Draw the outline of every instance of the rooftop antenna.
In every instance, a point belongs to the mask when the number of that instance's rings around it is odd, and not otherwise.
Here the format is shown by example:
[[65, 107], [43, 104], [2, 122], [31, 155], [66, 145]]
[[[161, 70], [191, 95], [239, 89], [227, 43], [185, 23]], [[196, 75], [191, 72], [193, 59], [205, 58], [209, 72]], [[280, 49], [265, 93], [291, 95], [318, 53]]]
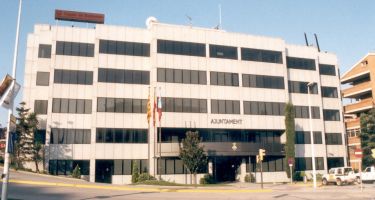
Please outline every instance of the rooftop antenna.
[[309, 45], [306, 33], [304, 33], [305, 40], [306, 46], [310, 46]]
[[320, 52], [320, 48], [317, 36], [318, 35], [314, 33], [314, 38], [315, 36], [316, 43], [318, 50], [318, 52]]
[[189, 26], [192, 27], [192, 18], [186, 14], [185, 16], [188, 18], [189, 22]]
[[221, 4], [218, 5], [219, 11], [219, 24], [218, 29], [222, 29], [222, 15], [221, 8]]

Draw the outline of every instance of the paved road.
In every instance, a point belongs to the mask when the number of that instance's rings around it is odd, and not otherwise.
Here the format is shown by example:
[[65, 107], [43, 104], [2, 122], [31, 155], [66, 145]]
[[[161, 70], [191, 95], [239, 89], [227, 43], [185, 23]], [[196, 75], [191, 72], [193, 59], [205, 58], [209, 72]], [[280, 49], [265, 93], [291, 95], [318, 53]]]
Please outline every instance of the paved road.
[[365, 184], [364, 192], [360, 192], [359, 185], [343, 186], [339, 187], [335, 185], [320, 187], [314, 192], [311, 185], [301, 185], [265, 184], [265, 190], [260, 190], [258, 184], [232, 184], [227, 186], [215, 187], [201, 187], [196, 189], [188, 187], [165, 187], [143, 186], [118, 186], [103, 184], [90, 183], [78, 180], [48, 176], [35, 175], [30, 173], [18, 172], [11, 172], [11, 182], [9, 186], [9, 199], [35, 199], [39, 200], [72, 199], [86, 200], [91, 199], [124, 199], [145, 200], [164, 199], [171, 200], [177, 199], [181, 200], [185, 199], [230, 200], [234, 199], [245, 200], [262, 199], [289, 200], [338, 199], [357, 200], [362, 199], [371, 200], [375, 200], [375, 185], [371, 184]]

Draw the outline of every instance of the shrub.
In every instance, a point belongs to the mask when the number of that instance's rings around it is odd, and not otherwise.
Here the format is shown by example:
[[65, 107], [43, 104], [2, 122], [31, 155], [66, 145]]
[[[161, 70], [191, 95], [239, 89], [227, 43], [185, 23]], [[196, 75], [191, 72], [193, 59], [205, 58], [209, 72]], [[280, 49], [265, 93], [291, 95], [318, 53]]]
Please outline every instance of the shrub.
[[139, 169], [136, 162], [133, 162], [132, 171], [132, 183], [136, 183], [138, 182], [139, 174]]
[[293, 180], [296, 181], [303, 181], [303, 177], [305, 176], [305, 172], [303, 171], [298, 171], [294, 172], [293, 176]]
[[200, 180], [200, 184], [214, 184], [215, 182], [215, 180], [213, 176], [209, 174], [204, 175]]
[[247, 174], [245, 177], [245, 182], [250, 182], [254, 183], [255, 182], [255, 178], [254, 174], [250, 173], [251, 174]]
[[149, 174], [147, 173], [141, 173], [138, 178], [137, 182], [144, 182], [150, 180], [156, 180], [156, 178], [155, 178]]
[[76, 165], [76, 166], [73, 171], [72, 173], [72, 177], [75, 178], [80, 179], [81, 178], [81, 174], [79, 165]]

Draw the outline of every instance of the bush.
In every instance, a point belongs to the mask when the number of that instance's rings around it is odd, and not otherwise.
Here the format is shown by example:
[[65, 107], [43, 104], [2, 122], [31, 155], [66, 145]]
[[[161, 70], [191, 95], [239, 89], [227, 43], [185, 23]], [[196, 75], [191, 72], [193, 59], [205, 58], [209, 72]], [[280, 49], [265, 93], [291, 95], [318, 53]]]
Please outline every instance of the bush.
[[303, 171], [296, 171], [295, 173], [294, 171], [293, 177], [293, 181], [303, 181], [303, 177], [305, 176], [305, 172]]
[[209, 174], [207, 174], [205, 175], [200, 180], [200, 184], [214, 184], [216, 182], [213, 176]]
[[250, 182], [254, 183], [255, 181], [255, 177], [251, 172], [249, 175], [248, 173], [245, 177], [245, 182]]
[[75, 178], [80, 179], [81, 177], [80, 169], [79, 165], [76, 165], [76, 166], [73, 171], [72, 173], [72, 177]]
[[316, 180], [318, 181], [322, 181], [323, 174], [317, 173], [316, 176]]
[[139, 169], [136, 162], [133, 162], [132, 171], [132, 183], [136, 183], [138, 182], [139, 174]]
[[156, 180], [156, 178], [155, 178], [149, 174], [147, 173], [141, 173], [138, 178], [137, 182], [143, 182], [151, 180]]

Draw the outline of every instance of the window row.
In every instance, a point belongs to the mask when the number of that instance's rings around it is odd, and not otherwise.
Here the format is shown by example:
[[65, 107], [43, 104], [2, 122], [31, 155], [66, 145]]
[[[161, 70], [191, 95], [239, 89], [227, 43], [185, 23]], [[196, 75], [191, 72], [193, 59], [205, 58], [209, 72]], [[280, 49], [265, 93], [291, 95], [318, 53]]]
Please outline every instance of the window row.
[[54, 72], [54, 83], [65, 84], [75, 84], [88, 85], [92, 85], [93, 83], [93, 72], [91, 71], [85, 71], [71, 70], [67, 70], [55, 69]]
[[228, 86], [239, 86], [239, 77], [237, 73], [219, 72], [215, 72], [211, 71], [210, 74], [210, 83], [211, 85]]
[[164, 112], [176, 112], [195, 113], [207, 113], [207, 101], [206, 99], [202, 99], [182, 98], [177, 98], [165, 97], [163, 102], [162, 100], [163, 106], [163, 108], [165, 108]]
[[[312, 170], [312, 158], [310, 157], [296, 157], [295, 160], [295, 170], [298, 171]], [[315, 157], [315, 166], [316, 170], [324, 170], [324, 158], [322, 157]]]
[[319, 71], [321, 75], [327, 75], [336, 76], [336, 72], [335, 67], [334, 65], [323, 64], [319, 64]]
[[282, 52], [278, 51], [276, 51], [257, 49], [245, 48], [241, 48], [241, 59], [244, 60], [261, 62], [276, 63], [282, 64], [283, 62], [282, 56]]
[[323, 109], [323, 116], [325, 121], [340, 121], [340, 112], [339, 110], [329, 109]]
[[[185, 174], [189, 173], [187, 169], [185, 168], [183, 163], [181, 159], [177, 158], [162, 158], [157, 160], [157, 168], [158, 174]], [[208, 170], [207, 167], [208, 164], [203, 167], [199, 169], [198, 168], [198, 173], [207, 173]]]
[[106, 112], [127, 113], [146, 113], [147, 109], [147, 99], [139, 99], [119, 98], [112, 98], [98, 97], [97, 100], [97, 112]]
[[[308, 92], [308, 82], [290, 81], [288, 81], [289, 89], [289, 93], [302, 93], [307, 94]], [[318, 94], [318, 87], [316, 83], [311, 86], [310, 87], [310, 93], [313, 94]]]
[[100, 40], [99, 43], [99, 53], [110, 54], [125, 55], [136, 56], [140, 56], [149, 57], [150, 55], [150, 44], [146, 43], [130, 42], [122, 41], [104, 40]]
[[38, 53], [38, 58], [51, 58], [51, 49], [52, 45], [46, 44], [39, 44]]
[[[281, 131], [274, 131], [254, 130], [220, 129], [195, 129], [198, 133], [203, 142], [234, 142], [253, 143], [268, 144], [275, 143], [280, 144], [280, 139]], [[161, 135], [161, 141], [164, 143], [170, 143], [168, 142], [175, 143], [180, 142], [186, 137], [186, 133], [189, 129], [179, 128], [162, 128]]]
[[174, 83], [195, 84], [201, 84], [206, 85], [207, 83], [207, 78], [206, 71], [191, 70], [173, 69], [162, 68], [158, 68], [157, 71], [157, 81], [160, 82]]
[[49, 74], [51, 73], [47, 72], [39, 72], [38, 70], [36, 78], [36, 85], [39, 86], [49, 86]]
[[[311, 144], [311, 135], [309, 131], [296, 131], [295, 134], [295, 143], [298, 144]], [[314, 144], [322, 144], [322, 133], [318, 131], [314, 131], [313, 134]]]
[[51, 131], [50, 143], [53, 144], [90, 144], [91, 142], [91, 130], [89, 129], [72, 129], [56, 128], [52, 128]]
[[[284, 157], [274, 156], [265, 156], [262, 162], [262, 166], [263, 172], [278, 172], [285, 171], [285, 163], [287, 162], [285, 158]], [[249, 164], [249, 159], [246, 159], [246, 172], [249, 172], [249, 170], [252, 172], [257, 172], [257, 164], [255, 158], [256, 157], [251, 157], [250, 163]], [[259, 171], [259, 167], [258, 165], [258, 169]]]
[[148, 85], [150, 82], [150, 71], [132, 70], [115, 69], [99, 68], [98, 71], [98, 82], [117, 83], [138, 84], [143, 84]]
[[201, 43], [184, 42], [178, 41], [162, 40], [158, 39], [160, 40], [157, 40], [157, 51], [158, 53], [171, 54], [177, 55], [196, 56], [205, 57], [206, 55], [206, 45]]
[[214, 114], [240, 114], [240, 101], [232, 100], [211, 100], [211, 113]]
[[211, 59], [212, 58], [220, 58], [229, 59], [233, 59], [237, 60], [238, 58], [237, 47], [229, 46], [218, 45], [214, 45], [210, 44], [209, 47], [209, 51]]
[[247, 74], [242, 74], [242, 86], [245, 87], [265, 88], [278, 89], [284, 89], [284, 79], [283, 77], [275, 76], [255, 75]]
[[48, 106], [48, 100], [35, 100], [34, 103], [34, 112], [39, 115], [43, 115], [47, 114]]
[[115, 159], [117, 160], [113, 160], [114, 168], [113, 175], [132, 175], [133, 173], [133, 167], [135, 164], [138, 168], [138, 173], [148, 173], [148, 160], [144, 159], [139, 159], [133, 160], [129, 159], [121, 160]]
[[322, 98], [323, 97], [334, 98], [338, 98], [338, 92], [336, 87], [321, 87]]
[[[295, 118], [309, 118], [309, 106], [294, 106], [295, 116]], [[320, 119], [320, 111], [319, 107], [315, 106], [311, 106], [312, 114], [312, 119]]]
[[56, 55], [62, 55], [77, 56], [90, 57], [94, 57], [94, 44], [88, 43], [69, 42], [63, 41], [56, 41]]
[[53, 98], [52, 107], [52, 112], [55, 113], [67, 113], [86, 114], [91, 114], [92, 112], [92, 100], [86, 99], [71, 99], [57, 98]]
[[287, 68], [301, 69], [306, 70], [316, 70], [315, 61], [314, 59], [300, 58], [292, 57], [288, 57], [287, 55], [286, 59], [287, 63]]
[[326, 144], [329, 145], [342, 145], [342, 134], [340, 133], [327, 133], [325, 134]]
[[89, 175], [90, 169], [90, 161], [88, 160], [49, 160], [49, 173], [53, 175], [71, 175], [76, 166], [77, 166], [81, 169], [80, 170], [81, 175]]
[[96, 131], [96, 143], [146, 143], [148, 142], [148, 138], [147, 129], [125, 129], [105, 128], [97, 128]]
[[244, 114], [249, 115], [269, 115], [282, 116], [284, 115], [285, 103], [273, 102], [266, 102], [248, 101], [244, 101]]

